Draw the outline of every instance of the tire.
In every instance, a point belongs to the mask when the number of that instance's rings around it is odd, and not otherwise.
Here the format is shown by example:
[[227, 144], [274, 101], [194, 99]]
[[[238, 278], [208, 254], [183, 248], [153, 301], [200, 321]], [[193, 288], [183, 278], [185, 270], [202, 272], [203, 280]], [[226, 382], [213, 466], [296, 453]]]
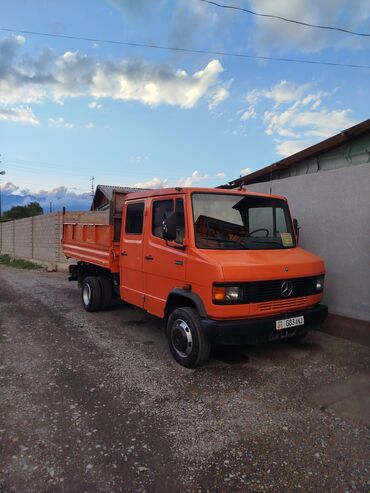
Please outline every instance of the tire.
[[187, 368], [194, 368], [203, 364], [209, 359], [210, 351], [210, 344], [206, 335], [201, 326], [200, 316], [194, 308], [188, 307], [182, 307], [174, 310], [169, 317], [167, 325], [167, 336], [169, 347], [174, 358], [179, 364]]
[[113, 288], [111, 280], [106, 276], [98, 276], [98, 280], [100, 284], [101, 288], [101, 304], [100, 308], [103, 310], [109, 309], [112, 303], [113, 293]]
[[102, 298], [102, 292], [101, 285], [97, 277], [89, 276], [84, 279], [82, 283], [82, 288], [81, 292], [82, 296], [82, 302], [84, 307], [87, 312], [94, 312], [99, 310], [101, 306]]

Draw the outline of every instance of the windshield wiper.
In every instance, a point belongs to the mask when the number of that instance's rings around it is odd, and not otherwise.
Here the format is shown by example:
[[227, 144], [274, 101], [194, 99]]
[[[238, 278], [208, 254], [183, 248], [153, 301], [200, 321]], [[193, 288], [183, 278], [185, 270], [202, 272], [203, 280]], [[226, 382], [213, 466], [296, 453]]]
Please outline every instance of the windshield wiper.
[[248, 249], [248, 247], [244, 244], [240, 242], [234, 240], [217, 238], [213, 237], [202, 237], [199, 239], [203, 239], [209, 241], [215, 241], [221, 243], [227, 243], [236, 244], [240, 246], [244, 249]]

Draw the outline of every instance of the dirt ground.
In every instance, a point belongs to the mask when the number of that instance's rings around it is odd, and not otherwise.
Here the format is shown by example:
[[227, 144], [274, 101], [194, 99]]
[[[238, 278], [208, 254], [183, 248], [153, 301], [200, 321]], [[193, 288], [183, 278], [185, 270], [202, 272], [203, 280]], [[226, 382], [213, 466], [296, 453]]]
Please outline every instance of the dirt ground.
[[283, 342], [244, 349], [215, 349], [210, 363], [197, 370], [185, 370], [172, 360], [158, 321], [127, 305], [118, 303], [111, 311], [89, 314], [83, 310], [76, 284], [68, 282], [65, 274], [18, 270], [0, 266], [0, 492], [201, 492], [205, 491], [286, 492], [368, 492], [370, 487], [370, 458], [369, 429], [361, 418], [354, 418], [311, 398], [320, 389], [326, 389], [359, 375], [366, 380], [370, 370], [370, 348], [315, 331], [302, 343]]

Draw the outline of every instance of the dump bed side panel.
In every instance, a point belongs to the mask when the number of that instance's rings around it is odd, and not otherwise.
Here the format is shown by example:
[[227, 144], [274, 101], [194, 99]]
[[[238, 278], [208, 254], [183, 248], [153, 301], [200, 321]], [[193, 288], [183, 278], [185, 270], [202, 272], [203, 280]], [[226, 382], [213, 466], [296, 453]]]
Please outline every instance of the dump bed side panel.
[[112, 224], [94, 224], [71, 222], [64, 222], [63, 227], [63, 237], [62, 241], [63, 247], [63, 252], [65, 256], [100, 266], [108, 269], [114, 272], [119, 272], [119, 242], [113, 242], [114, 232]]

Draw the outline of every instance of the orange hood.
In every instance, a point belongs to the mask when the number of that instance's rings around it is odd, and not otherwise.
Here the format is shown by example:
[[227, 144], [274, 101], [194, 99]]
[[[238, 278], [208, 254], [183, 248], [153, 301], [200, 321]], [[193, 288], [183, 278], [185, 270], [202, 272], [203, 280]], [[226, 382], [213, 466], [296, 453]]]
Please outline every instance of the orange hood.
[[320, 257], [310, 253], [299, 247], [290, 249], [260, 250], [249, 251], [247, 250], [202, 250], [202, 257], [208, 257], [213, 264], [218, 264], [223, 273], [224, 281], [243, 281], [266, 280], [300, 277], [319, 275], [325, 272], [324, 262]]

